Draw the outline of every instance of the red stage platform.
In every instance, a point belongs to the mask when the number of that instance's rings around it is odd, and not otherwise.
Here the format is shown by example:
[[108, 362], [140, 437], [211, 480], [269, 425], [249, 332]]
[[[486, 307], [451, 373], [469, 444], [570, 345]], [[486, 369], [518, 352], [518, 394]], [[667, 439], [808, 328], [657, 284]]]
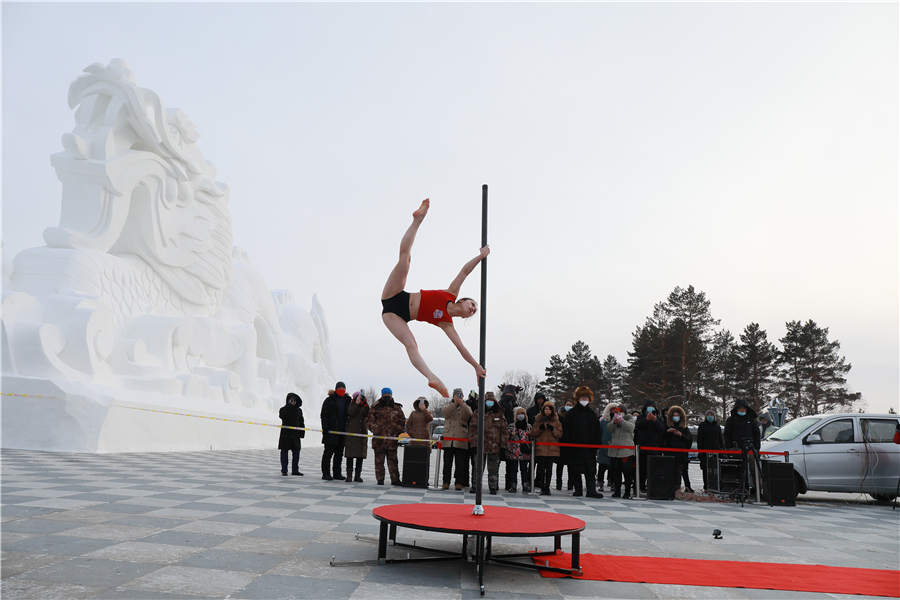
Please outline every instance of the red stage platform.
[[[417, 503], [389, 505], [373, 509], [373, 516], [381, 522], [378, 546], [378, 563], [408, 562], [461, 559], [468, 560], [467, 544], [469, 535], [475, 537], [476, 547], [474, 556], [482, 594], [484, 594], [483, 576], [485, 562], [490, 562], [522, 568], [549, 570], [565, 574], [580, 573], [580, 533], [585, 527], [585, 522], [573, 517], [556, 513], [526, 509], [492, 506], [484, 506], [485, 514], [478, 516], [472, 514], [473, 506], [466, 504]], [[461, 552], [453, 552], [396, 542], [396, 531], [399, 527], [463, 535]], [[492, 537], [554, 537], [554, 550], [545, 552], [529, 552], [517, 554], [492, 555]], [[554, 555], [561, 549], [561, 539], [563, 535], [572, 535], [571, 568], [558, 565], [539, 567], [532, 562], [534, 557]], [[403, 546], [441, 555], [427, 558], [387, 559], [388, 539], [396, 546]], [[529, 558], [527, 563], [515, 562], [511, 558]]]

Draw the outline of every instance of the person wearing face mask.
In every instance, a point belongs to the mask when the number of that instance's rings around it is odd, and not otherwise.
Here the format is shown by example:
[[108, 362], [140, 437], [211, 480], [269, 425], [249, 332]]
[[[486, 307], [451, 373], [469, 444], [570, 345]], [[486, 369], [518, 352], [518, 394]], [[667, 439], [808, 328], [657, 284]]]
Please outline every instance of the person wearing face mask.
[[[468, 485], [469, 475], [469, 441], [443, 441], [442, 446], [444, 451], [443, 468], [443, 490], [449, 489], [453, 469], [455, 464], [455, 490], [462, 490]], [[445, 420], [444, 437], [468, 439], [468, 427], [473, 415], [473, 411], [464, 400], [462, 388], [457, 388], [453, 390], [452, 402], [442, 408], [442, 415]]]
[[[475, 442], [469, 444], [467, 456], [469, 467], [467, 478], [463, 485], [467, 489], [470, 484], [468, 478], [475, 474], [476, 466], [477, 450]], [[475, 390], [471, 390], [466, 398], [465, 403], [472, 411], [472, 418], [477, 418], [478, 408], [478, 392]], [[465, 422], [465, 429], [468, 430], [470, 422]]]
[[529, 426], [526, 409], [522, 407], [514, 407], [514, 420], [507, 425], [508, 433], [508, 441], [506, 457], [506, 472], [511, 475], [511, 483], [507, 484], [506, 491], [513, 493], [517, 491], [516, 473], [520, 472], [523, 492], [527, 494], [531, 492], [531, 476], [530, 472], [531, 450], [530, 443], [516, 443], [520, 442], [530, 442], [528, 435]]
[[[402, 433], [406, 424], [406, 420], [401, 405], [395, 402], [390, 388], [382, 388], [381, 397], [373, 406], [367, 419], [367, 428], [376, 436], [395, 437]], [[385, 470], [384, 465], [386, 459], [392, 485], [402, 485], [397, 456], [398, 440], [372, 438], [372, 445], [374, 456], [376, 481], [377, 485], [384, 485]]]
[[[613, 491], [612, 498], [623, 497], [621, 488], [623, 477], [625, 482], [624, 499], [630, 499], [634, 480], [635, 463], [634, 456], [634, 448], [610, 448], [608, 452], [610, 459], [610, 469], [612, 477], [611, 487]], [[611, 436], [610, 445], [619, 446], [629, 446], [633, 443], [635, 425], [630, 416], [625, 411], [625, 406], [613, 404], [609, 410], [611, 418], [606, 427]]]
[[347, 416], [350, 403], [350, 397], [346, 395], [346, 387], [343, 381], [339, 381], [323, 402], [320, 414], [322, 430], [322, 441], [324, 448], [321, 462], [322, 480], [343, 480], [345, 476], [340, 473], [344, 449], [344, 436], [339, 434], [326, 433], [330, 431], [342, 432], [346, 431]]
[[540, 487], [542, 495], [550, 495], [551, 471], [554, 460], [559, 456], [560, 448], [555, 445], [543, 445], [542, 442], [557, 443], [562, 436], [562, 426], [556, 412], [553, 402], [546, 400], [541, 406], [541, 410], [529, 432], [528, 436], [536, 441], [535, 453], [537, 462], [537, 473], [534, 487]]
[[[292, 475], [302, 476], [304, 474], [299, 471], [299, 455], [301, 447], [301, 440], [305, 435], [305, 431], [298, 429], [284, 429], [280, 429], [278, 449], [279, 447], [281, 458], [281, 476], [287, 476], [288, 456], [289, 450], [291, 454]], [[285, 404], [279, 411], [279, 416], [282, 422], [282, 426], [300, 428], [305, 427], [301, 406], [303, 402], [296, 393], [287, 393]]]
[[[711, 409], [706, 411], [704, 421], [699, 425], [697, 433], [697, 448], [700, 450], [716, 450], [724, 448], [724, 440], [721, 427], [716, 419], [715, 411]], [[699, 453], [699, 458], [703, 480], [703, 487], [704, 491], [708, 491], [708, 479], [707, 466], [709, 462], [709, 454], [705, 453]]]
[[[563, 471], [567, 469], [566, 486], [569, 491], [573, 490], [574, 484], [574, 479], [572, 475], [572, 470], [570, 466], [570, 448], [566, 447], [560, 447], [560, 455], [555, 459], [556, 471], [556, 490], [562, 490]], [[569, 413], [575, 405], [574, 399], [569, 398], [561, 408], [558, 416], [563, 429], [563, 438], [566, 438], [566, 420]]]
[[[661, 443], [662, 436], [665, 431], [664, 416], [660, 415], [654, 400], [648, 399], [644, 404], [642, 411], [635, 424], [633, 441], [636, 446], [645, 446], [658, 447]], [[639, 473], [640, 477], [639, 486], [642, 493], [646, 492], [647, 470], [647, 457], [658, 453], [654, 451], [646, 451], [642, 449], [639, 455]]]
[[[344, 445], [344, 455], [346, 459], [346, 482], [362, 482], [361, 475], [363, 461], [367, 455], [367, 438], [354, 436], [345, 436]], [[370, 409], [363, 389], [353, 393], [352, 399], [348, 407], [346, 431], [350, 433], [367, 434], [367, 420]]]
[[[488, 479], [489, 493], [493, 495], [497, 494], [499, 486], [499, 465], [501, 458], [501, 454], [505, 454], [508, 443], [508, 430], [502, 407], [497, 401], [493, 392], [486, 392], [485, 396], [484, 433], [484, 460], [488, 473]], [[478, 434], [478, 421], [477, 416], [470, 420], [468, 436], [470, 440], [477, 440]], [[475, 493], [475, 485], [480, 474], [475, 472], [472, 478], [472, 492]]]
[[725, 424], [724, 435], [725, 448], [730, 449], [734, 448], [741, 449], [747, 444], [752, 444], [752, 448], [759, 450], [760, 446], [760, 432], [756, 424], [756, 414], [744, 399], [737, 399], [730, 415]]
[[[667, 427], [663, 435], [662, 446], [668, 448], [691, 449], [693, 438], [687, 426], [686, 414], [680, 406], [674, 405], [667, 410]], [[685, 492], [693, 493], [690, 483], [688, 472], [688, 460], [689, 456], [687, 452], [672, 452], [671, 455], [675, 457], [676, 468], [684, 482]]]
[[[573, 394], [575, 402], [572, 408], [567, 410], [563, 427], [563, 433], [562, 442], [574, 444], [599, 444], [601, 440], [601, 435], [598, 417], [590, 406], [593, 400], [593, 392], [587, 386], [579, 386]], [[596, 488], [595, 471], [596, 465], [595, 460], [596, 448], [562, 447], [561, 450], [565, 452], [568, 461], [570, 478], [574, 481], [574, 490], [573, 496], [582, 496], [602, 498], [602, 494], [597, 492]], [[582, 483], [582, 475], [584, 479], [584, 487]]]
[[[597, 472], [596, 477], [597, 490], [602, 492], [604, 488], [604, 476], [606, 476], [610, 489], [612, 488], [612, 476], [609, 470], [610, 464], [610, 460], [607, 448], [601, 448], [596, 451]], [[607, 427], [612, 418], [610, 414], [614, 404], [610, 403], [602, 411], [599, 423], [601, 434], [601, 439], [600, 443], [603, 445], [611, 445], [611, 434]]]

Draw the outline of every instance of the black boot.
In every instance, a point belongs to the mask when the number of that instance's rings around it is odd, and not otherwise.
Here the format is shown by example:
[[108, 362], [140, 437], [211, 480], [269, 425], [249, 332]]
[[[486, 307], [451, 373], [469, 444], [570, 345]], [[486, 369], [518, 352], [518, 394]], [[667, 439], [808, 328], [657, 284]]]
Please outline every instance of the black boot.
[[[362, 465], [362, 458], [358, 458], [355, 467], [355, 473], [354, 482], [362, 483], [363, 481], [361, 477]], [[349, 471], [348, 474], [349, 477]]]
[[351, 473], [352, 473], [353, 461], [354, 459], [350, 458], [346, 458], [346, 477], [345, 482], [352, 482], [353, 480]]

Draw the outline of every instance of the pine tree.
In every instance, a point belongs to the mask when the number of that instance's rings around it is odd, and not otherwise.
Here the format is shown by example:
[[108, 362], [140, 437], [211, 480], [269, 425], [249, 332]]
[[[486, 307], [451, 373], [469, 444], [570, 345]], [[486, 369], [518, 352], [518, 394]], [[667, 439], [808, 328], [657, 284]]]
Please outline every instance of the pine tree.
[[566, 363], [560, 355], [555, 354], [550, 357], [550, 363], [545, 369], [545, 378], [540, 384], [541, 388], [552, 399], [557, 402], [564, 397], [570, 377]]
[[579, 386], [587, 386], [594, 391], [600, 389], [603, 385], [603, 376], [602, 365], [597, 357], [591, 354], [590, 345], [578, 339], [572, 346], [565, 359], [568, 378], [566, 389], [569, 395]]
[[723, 422], [727, 418], [729, 409], [734, 399], [736, 384], [737, 356], [735, 340], [730, 331], [722, 330], [714, 334], [709, 358], [710, 376], [709, 388], [718, 399], [721, 411], [721, 418]]
[[773, 387], [772, 377], [775, 369], [775, 362], [777, 358], [777, 350], [774, 345], [768, 342], [766, 331], [760, 328], [759, 324], [754, 322], [746, 326], [740, 337], [741, 342], [737, 347], [737, 380], [738, 394], [747, 401], [758, 414], [767, 406], [771, 398]]
[[858, 393], [849, 393], [846, 387], [846, 376], [852, 365], [846, 362], [845, 357], [837, 355], [841, 343], [828, 340], [828, 328], [819, 327], [813, 320], [804, 323], [793, 321], [786, 323], [787, 333], [781, 340], [782, 350], [778, 358], [778, 388], [784, 396], [793, 417], [833, 411], [839, 408], [849, 409], [862, 396]]
[[684, 289], [677, 287], [671, 292], [662, 308], [668, 319], [672, 323], [671, 328], [679, 341], [676, 352], [680, 382], [681, 405], [690, 413], [690, 409], [699, 409], [703, 399], [695, 396], [701, 396], [704, 372], [707, 365], [707, 348], [711, 338], [712, 329], [720, 323], [719, 319], [714, 319], [710, 312], [710, 303], [704, 292], [699, 292], [691, 285]]
[[600, 395], [606, 403], [621, 403], [625, 401], [623, 389], [625, 385], [625, 369], [613, 355], [608, 355], [603, 362], [602, 367], [604, 378], [604, 383]]

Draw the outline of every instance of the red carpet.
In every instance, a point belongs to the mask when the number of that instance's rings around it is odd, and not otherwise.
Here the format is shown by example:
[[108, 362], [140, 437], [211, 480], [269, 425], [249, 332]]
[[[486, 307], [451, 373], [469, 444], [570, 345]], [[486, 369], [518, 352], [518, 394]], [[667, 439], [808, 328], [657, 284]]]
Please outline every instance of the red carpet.
[[[603, 581], [764, 589], [893, 597], [900, 597], [900, 571], [813, 565], [649, 557], [617, 556], [581, 554], [583, 574], [572, 578]], [[547, 559], [550, 566], [571, 567], [571, 555], [564, 553], [553, 556], [535, 557], [534, 562], [541, 566]], [[542, 571], [544, 577], [558, 578], [568, 576], [557, 573]]]

